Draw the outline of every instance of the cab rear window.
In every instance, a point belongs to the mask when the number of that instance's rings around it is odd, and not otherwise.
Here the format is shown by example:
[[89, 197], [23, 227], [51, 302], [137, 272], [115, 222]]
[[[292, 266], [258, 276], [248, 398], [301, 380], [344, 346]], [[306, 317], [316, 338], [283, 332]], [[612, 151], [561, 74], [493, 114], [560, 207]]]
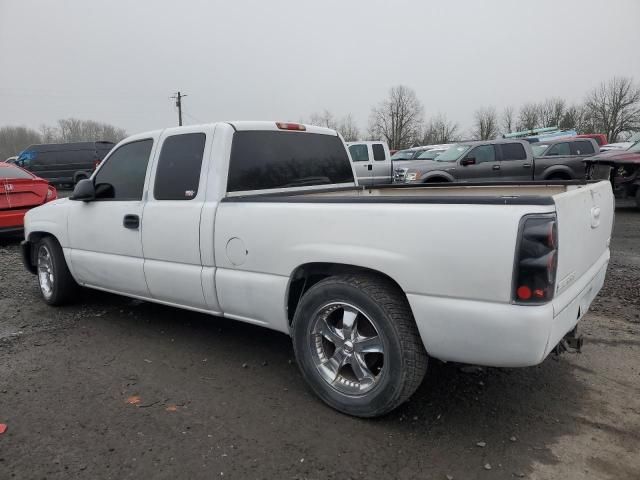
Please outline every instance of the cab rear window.
[[21, 169], [13, 166], [0, 166], [0, 179], [29, 179], [33, 178], [33, 176]]
[[263, 131], [239, 131], [234, 134], [231, 153], [227, 188], [228, 192], [260, 190], [304, 186], [347, 183], [354, 181], [351, 165], [345, 147], [338, 136], [297, 132]]

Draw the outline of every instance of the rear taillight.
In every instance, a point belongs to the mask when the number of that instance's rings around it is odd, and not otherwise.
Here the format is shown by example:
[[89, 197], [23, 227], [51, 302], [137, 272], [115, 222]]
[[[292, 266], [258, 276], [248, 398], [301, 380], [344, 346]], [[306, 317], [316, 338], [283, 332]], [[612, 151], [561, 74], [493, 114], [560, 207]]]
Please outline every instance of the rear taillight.
[[100, 164], [101, 160], [96, 159], [95, 161], [94, 159], [94, 168], [92, 169], [96, 170]]
[[56, 188], [50, 185], [47, 190], [46, 198], [45, 202], [51, 201], [56, 199], [57, 197], [57, 193]]
[[307, 130], [306, 129], [305, 125], [297, 123], [283, 122], [276, 122], [277, 129], [278, 128], [284, 130], [303, 131]]
[[513, 298], [515, 302], [528, 304], [543, 303], [550, 301], [553, 297], [554, 293], [557, 264], [558, 240], [556, 215], [547, 215], [541, 216], [533, 215], [524, 217], [520, 226], [516, 256], [514, 274]]

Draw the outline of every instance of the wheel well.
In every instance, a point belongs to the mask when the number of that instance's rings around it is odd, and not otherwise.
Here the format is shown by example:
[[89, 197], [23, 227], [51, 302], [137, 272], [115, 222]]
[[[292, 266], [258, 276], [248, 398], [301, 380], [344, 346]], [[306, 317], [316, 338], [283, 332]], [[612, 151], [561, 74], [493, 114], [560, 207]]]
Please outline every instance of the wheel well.
[[46, 232], [30, 232], [28, 239], [30, 248], [28, 254], [29, 254], [28, 261], [32, 266], [35, 266], [34, 259], [36, 254], [35, 250], [38, 243], [42, 238], [49, 237], [53, 237], [55, 240], [55, 236], [50, 233]]
[[571, 176], [565, 172], [559, 171], [557, 171], [550, 174], [546, 177], [547, 180], [551, 180], [555, 179], [562, 180], [571, 180]]
[[305, 292], [318, 282], [328, 277], [341, 274], [373, 274], [384, 278], [393, 283], [402, 294], [405, 295], [401, 287], [394, 279], [383, 273], [376, 270], [358, 266], [346, 264], [326, 263], [309, 263], [297, 267], [291, 275], [287, 297], [287, 313], [289, 325], [291, 325], [298, 305]]
[[427, 179], [426, 179], [424, 183], [446, 183], [450, 181], [446, 178], [441, 176], [435, 176]]

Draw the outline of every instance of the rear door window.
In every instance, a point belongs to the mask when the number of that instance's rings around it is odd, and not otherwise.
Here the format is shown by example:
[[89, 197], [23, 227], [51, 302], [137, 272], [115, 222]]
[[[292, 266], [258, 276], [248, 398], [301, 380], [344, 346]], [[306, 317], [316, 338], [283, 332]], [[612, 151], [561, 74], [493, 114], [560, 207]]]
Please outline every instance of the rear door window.
[[358, 162], [362, 161], [369, 162], [369, 157], [368, 148], [366, 144], [357, 144], [355, 145], [350, 145], [349, 150], [351, 157], [354, 162]]
[[587, 155], [594, 154], [595, 150], [592, 143], [589, 141], [576, 141], [571, 143], [571, 155]]
[[141, 200], [148, 163], [153, 143], [152, 139], [136, 141], [121, 146], [111, 154], [96, 175], [94, 181], [97, 199], [122, 201], [131, 200]]
[[571, 154], [570, 147], [568, 142], [562, 142], [564, 143], [559, 143], [551, 146], [544, 156], [563, 156]]
[[373, 144], [372, 146], [373, 156], [375, 161], [382, 161], [386, 160], [385, 156], [385, 152], [384, 148], [382, 144]]
[[352, 166], [343, 143], [337, 135], [329, 135], [280, 131], [239, 131], [234, 133], [231, 154], [227, 190], [231, 192], [283, 188], [300, 186], [337, 184], [354, 182]]
[[158, 162], [155, 179], [154, 190], [154, 198], [158, 200], [191, 200], [197, 195], [199, 183], [206, 138], [205, 133], [190, 133], [170, 136], [166, 138], [163, 143]]
[[518, 143], [507, 143], [505, 144], [501, 144], [500, 147], [502, 154], [502, 161], [519, 160], [526, 160], [527, 158], [526, 152], [522, 144]]

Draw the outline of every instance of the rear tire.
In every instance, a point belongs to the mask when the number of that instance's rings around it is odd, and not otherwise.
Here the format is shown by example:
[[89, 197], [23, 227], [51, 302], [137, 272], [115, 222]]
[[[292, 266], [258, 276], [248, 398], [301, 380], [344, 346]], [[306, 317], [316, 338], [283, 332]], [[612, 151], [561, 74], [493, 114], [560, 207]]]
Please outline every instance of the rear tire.
[[638, 208], [640, 211], [640, 186], [638, 186], [638, 188], [636, 189], [635, 198], [637, 210]]
[[390, 280], [374, 275], [336, 275], [318, 282], [304, 294], [296, 311], [293, 324], [293, 342], [296, 359], [303, 376], [314, 392], [327, 404], [340, 412], [359, 417], [375, 417], [389, 412], [407, 400], [421, 384], [427, 368], [427, 355], [406, 298]]
[[37, 243], [36, 250], [36, 262], [38, 282], [42, 296], [46, 303], [53, 306], [62, 305], [69, 302], [77, 292], [78, 285], [73, 278], [69, 270], [61, 247], [54, 237], [49, 236], [43, 238]]
[[563, 174], [552, 174], [546, 179], [552, 181], [554, 180], [565, 181], [572, 180]]

